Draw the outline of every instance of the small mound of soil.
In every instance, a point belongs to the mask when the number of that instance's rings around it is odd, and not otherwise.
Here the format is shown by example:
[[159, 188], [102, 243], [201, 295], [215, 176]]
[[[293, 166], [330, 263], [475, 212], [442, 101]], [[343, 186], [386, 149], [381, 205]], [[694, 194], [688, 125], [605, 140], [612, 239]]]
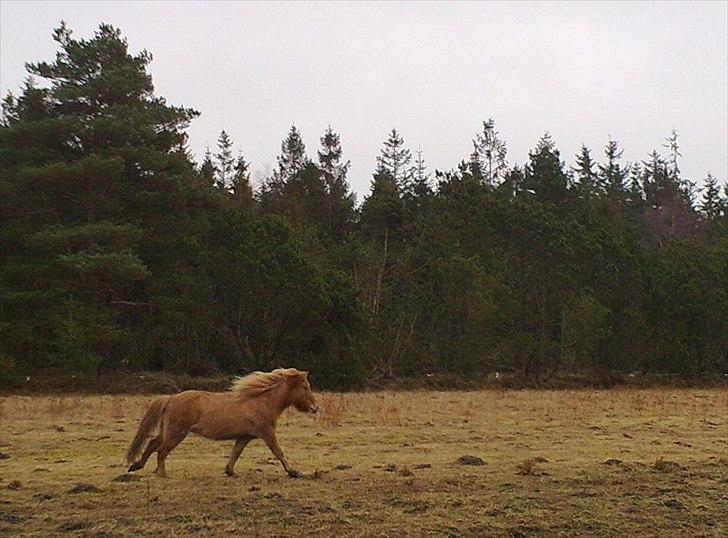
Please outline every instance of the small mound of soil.
[[393, 472], [397, 470], [397, 466], [394, 464], [389, 464], [383, 469], [388, 472]]
[[352, 465], [348, 464], [338, 464], [340, 465], [336, 465], [335, 468], [337, 470], [344, 470], [351, 469], [352, 467]]
[[92, 484], [84, 483], [78, 483], [68, 490], [68, 493], [74, 494], [78, 493], [82, 493], [91, 492], [91, 493], [100, 492], [99, 488]]
[[538, 469], [537, 465], [538, 461], [534, 458], [530, 458], [519, 463], [516, 467], [517, 474], [524, 476], [537, 476], [545, 474]]
[[461, 455], [456, 461], [457, 464], [461, 465], [480, 466], [485, 465], [485, 461], [478, 457], [470, 455]]
[[413, 476], [414, 473], [413, 472], [409, 467], [405, 466], [399, 470], [399, 474], [406, 477]]
[[685, 509], [685, 505], [683, 503], [676, 499], [669, 499], [663, 502], [664, 506], [665, 506], [672, 509], [681, 510]]
[[427, 463], [420, 463], [415, 465], [414, 464], [414, 469], [422, 469], [431, 468], [431, 464]]
[[142, 478], [138, 475], [134, 475], [129, 473], [124, 473], [112, 479], [112, 482], [124, 482], [122, 483], [129, 482], [140, 481], [141, 479]]
[[88, 527], [88, 523], [81, 521], [70, 521], [60, 525], [58, 528], [59, 531], [70, 532], [82, 530]]
[[7, 484], [6, 488], [12, 490], [17, 490], [21, 488], [21, 482], [18, 480], [13, 480]]
[[622, 460], [615, 458], [610, 458], [605, 460], [601, 463], [604, 465], [610, 465], [610, 466], [622, 464]]
[[5, 460], [10, 458], [10, 456], [9, 454], [0, 452], [0, 460]]
[[660, 472], [665, 472], [665, 473], [679, 470], [683, 467], [676, 462], [662, 459], [658, 459], [653, 465], [654, 469]]

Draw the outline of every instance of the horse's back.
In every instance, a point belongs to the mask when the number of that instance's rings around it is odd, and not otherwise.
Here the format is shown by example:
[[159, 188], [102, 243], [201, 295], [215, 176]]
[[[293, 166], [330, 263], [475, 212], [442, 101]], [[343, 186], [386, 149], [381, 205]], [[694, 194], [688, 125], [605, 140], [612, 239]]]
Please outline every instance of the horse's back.
[[169, 419], [177, 425], [188, 428], [193, 432], [212, 439], [226, 439], [237, 438], [245, 434], [252, 433], [255, 420], [251, 421], [246, 412], [248, 406], [238, 400], [229, 392], [212, 392], [196, 390], [188, 390], [175, 395], [170, 402], [170, 415]]
[[168, 412], [171, 420], [191, 426], [200, 420], [201, 416], [206, 413], [213, 407], [216, 399], [214, 395], [220, 395], [220, 393], [212, 393], [207, 391], [195, 390], [188, 390], [177, 394], [172, 397], [168, 405]]

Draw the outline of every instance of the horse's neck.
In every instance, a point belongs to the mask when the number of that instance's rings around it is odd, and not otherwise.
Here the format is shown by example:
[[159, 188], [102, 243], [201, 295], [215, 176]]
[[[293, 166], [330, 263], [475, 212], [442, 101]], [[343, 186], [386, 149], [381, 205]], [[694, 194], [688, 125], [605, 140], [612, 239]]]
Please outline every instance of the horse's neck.
[[290, 393], [289, 385], [287, 381], [284, 381], [265, 394], [269, 400], [270, 406], [274, 413], [274, 419], [277, 419], [291, 404], [289, 397]]

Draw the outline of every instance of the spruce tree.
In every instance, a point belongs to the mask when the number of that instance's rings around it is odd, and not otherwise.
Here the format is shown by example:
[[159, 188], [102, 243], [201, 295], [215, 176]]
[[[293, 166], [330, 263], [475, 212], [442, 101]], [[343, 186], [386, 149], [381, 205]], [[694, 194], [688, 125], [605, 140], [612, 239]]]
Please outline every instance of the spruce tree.
[[292, 124], [288, 134], [281, 144], [281, 153], [277, 158], [278, 166], [271, 175], [263, 179], [260, 191], [260, 200], [263, 207], [268, 210], [276, 212], [280, 210], [281, 196], [288, 182], [309, 163], [300, 131]]
[[681, 175], [681, 171], [679, 165], [679, 160], [682, 156], [679, 150], [678, 136], [677, 131], [674, 128], [662, 146], [669, 150], [669, 154], [668, 169], [677, 182]]
[[205, 156], [201, 165], [200, 166], [199, 172], [203, 180], [205, 185], [212, 187], [215, 186], [217, 173], [217, 169], [213, 161], [211, 153], [209, 148], [206, 148]]
[[217, 162], [216, 170], [217, 172], [215, 182], [217, 188], [224, 192], [228, 192], [230, 188], [235, 167], [235, 160], [233, 156], [232, 148], [233, 144], [227, 132], [222, 130], [218, 139], [218, 153], [215, 154], [215, 159]]
[[231, 181], [231, 190], [232, 198], [239, 207], [248, 209], [254, 205], [253, 193], [250, 175], [250, 165], [241, 154], [235, 162], [234, 171]]
[[627, 200], [631, 206], [636, 210], [640, 210], [643, 208], [644, 200], [644, 192], [642, 184], [644, 174], [643, 169], [641, 164], [637, 162], [630, 165], [628, 192]]
[[421, 150], [418, 149], [413, 170], [412, 180], [410, 186], [404, 193], [411, 197], [418, 199], [426, 196], [432, 193], [432, 188], [430, 184], [430, 173], [429, 173]]
[[584, 145], [582, 145], [580, 153], [576, 155], [576, 166], [572, 169], [576, 175], [577, 182], [577, 192], [584, 198], [589, 198], [599, 193], [598, 177], [594, 169], [596, 165], [591, 156], [590, 150]]
[[370, 195], [365, 198], [361, 208], [361, 227], [370, 234], [382, 240], [386, 237], [391, 238], [400, 234], [404, 221], [404, 207], [397, 184], [390, 172], [384, 168], [380, 168], [374, 173]]
[[522, 187], [526, 194], [535, 196], [537, 200], [553, 204], [559, 204], [567, 198], [569, 179], [564, 169], [564, 165], [560, 158], [560, 154], [548, 132], [539, 139], [536, 148], [529, 153], [529, 161], [526, 165]]
[[598, 176], [602, 190], [611, 198], [615, 200], [623, 200], [625, 193], [625, 183], [628, 173], [628, 169], [621, 166], [620, 162], [623, 152], [619, 147], [618, 142], [609, 138], [604, 151], [606, 159], [605, 163], [598, 166], [599, 173]]
[[482, 164], [480, 156], [475, 141], [473, 141], [474, 148], [468, 159], [467, 163], [464, 168], [475, 179], [480, 182], [484, 182], [484, 176], [482, 168]]
[[487, 185], [494, 186], [501, 182], [507, 170], [507, 148], [505, 142], [500, 139], [498, 131], [495, 130], [495, 121], [491, 118], [483, 122], [483, 128], [473, 141], [474, 151], [471, 157], [471, 162], [474, 169], [478, 170], [482, 179]]
[[413, 172], [411, 162], [412, 160], [411, 151], [404, 146], [405, 142], [403, 138], [397, 130], [393, 128], [388, 137], [384, 142], [380, 154], [377, 158], [377, 170], [386, 172], [393, 181], [399, 191], [406, 189], [409, 185]]
[[277, 180], [283, 185], [304, 168], [309, 161], [305, 151], [305, 145], [302, 139], [300, 131], [292, 124], [288, 135], [281, 144], [281, 153], [276, 160], [278, 161]]
[[702, 199], [700, 205], [700, 209], [706, 218], [711, 221], [715, 220], [720, 216], [723, 209], [723, 202], [720, 195], [720, 189], [717, 178], [708, 173], [706, 180]]
[[669, 152], [667, 169], [671, 179], [678, 187], [686, 201], [692, 206], [695, 202], [695, 198], [696, 186], [695, 182], [682, 176], [681, 170], [679, 164], [679, 159], [683, 156], [681, 155], [678, 140], [678, 135], [677, 130], [673, 129], [663, 145]]
[[334, 132], [329, 125], [320, 140], [322, 148], [318, 151], [319, 167], [324, 179], [328, 203], [328, 230], [330, 234], [341, 236], [350, 222], [353, 218], [354, 196], [350, 191], [346, 176], [350, 165], [350, 161], [343, 162], [340, 135]]

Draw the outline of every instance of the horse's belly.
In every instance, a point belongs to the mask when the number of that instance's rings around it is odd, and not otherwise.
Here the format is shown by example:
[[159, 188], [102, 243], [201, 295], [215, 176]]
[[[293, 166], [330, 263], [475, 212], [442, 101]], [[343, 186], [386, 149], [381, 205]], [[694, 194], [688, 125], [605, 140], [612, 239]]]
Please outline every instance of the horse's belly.
[[192, 426], [191, 431], [197, 434], [211, 439], [218, 440], [235, 439], [250, 434], [242, 423], [231, 423], [227, 421], [221, 421], [213, 419], [203, 420]]
[[218, 425], [206, 423], [196, 424], [190, 429], [193, 433], [212, 439], [219, 440], [236, 438], [236, 436], [231, 429]]

